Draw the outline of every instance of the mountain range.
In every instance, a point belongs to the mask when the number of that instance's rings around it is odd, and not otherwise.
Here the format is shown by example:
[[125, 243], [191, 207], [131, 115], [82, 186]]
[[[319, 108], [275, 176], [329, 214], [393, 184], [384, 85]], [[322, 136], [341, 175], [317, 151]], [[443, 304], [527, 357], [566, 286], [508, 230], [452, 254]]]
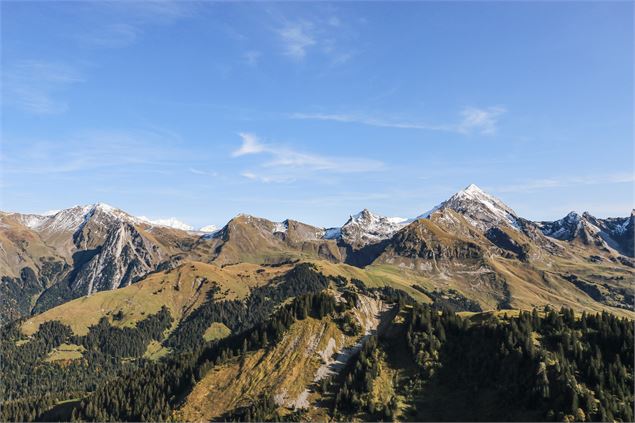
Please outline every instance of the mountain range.
[[223, 267], [240, 263], [276, 264], [294, 261], [316, 261], [325, 266], [337, 265], [350, 271], [353, 267], [375, 281], [385, 275], [381, 283], [403, 285], [432, 299], [434, 291], [446, 292], [451, 289], [461, 298], [473, 300], [483, 309], [559, 304], [595, 309], [614, 308], [633, 310], [633, 298], [626, 288], [633, 277], [635, 216], [603, 219], [573, 212], [558, 221], [534, 222], [520, 217], [506, 204], [471, 184], [431, 210], [413, 219], [379, 216], [366, 209], [352, 216], [339, 228], [322, 228], [290, 219], [278, 222], [243, 214], [232, 219], [220, 230], [195, 231], [178, 221], [156, 221], [134, 216], [103, 203], [74, 207], [43, 215], [0, 212], [1, 318], [8, 320], [41, 312], [82, 296], [129, 286], [156, 272], [174, 268], [185, 262], [200, 262]]
[[170, 221], [152, 221], [101, 203], [39, 215], [1, 212], [0, 216], [0, 350], [2, 379], [0, 421], [351, 421], [633, 421], [633, 335], [635, 262], [633, 251], [635, 216], [604, 219], [574, 212], [555, 222], [532, 222], [472, 184], [429, 211], [411, 219], [379, 216], [366, 209], [349, 217], [340, 228], [323, 228], [289, 219], [279, 223], [241, 213], [218, 230], [202, 231]]

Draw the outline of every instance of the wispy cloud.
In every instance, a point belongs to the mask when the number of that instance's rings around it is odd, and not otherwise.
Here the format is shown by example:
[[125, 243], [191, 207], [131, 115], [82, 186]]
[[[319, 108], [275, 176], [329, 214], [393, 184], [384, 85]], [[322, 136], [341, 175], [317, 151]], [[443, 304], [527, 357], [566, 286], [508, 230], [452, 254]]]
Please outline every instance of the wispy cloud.
[[282, 174], [278, 175], [272, 174], [273, 175], [263, 174], [258, 174], [249, 171], [241, 172], [241, 176], [251, 180], [266, 183], [287, 183], [295, 181], [296, 177], [292, 175], [288, 174]]
[[218, 177], [219, 173], [215, 171], [211, 171], [203, 170], [195, 168], [189, 168], [190, 173], [197, 175], [214, 177]]
[[440, 125], [433, 125], [421, 122], [403, 121], [399, 121], [380, 118], [372, 116], [368, 116], [357, 114], [340, 114], [318, 113], [293, 113], [289, 116], [294, 119], [326, 121], [332, 121], [346, 123], [353, 123], [371, 126], [405, 129], [443, 130], [452, 130], [452, 126]]
[[635, 175], [631, 172], [615, 173], [599, 175], [572, 176], [548, 178], [529, 180], [514, 184], [505, 185], [493, 188], [496, 192], [524, 192], [537, 191], [549, 189], [578, 186], [626, 183], [631, 183], [635, 182]]
[[283, 16], [277, 16], [277, 22], [272, 29], [276, 34], [281, 44], [283, 54], [295, 62], [301, 62], [311, 54], [318, 55], [325, 59], [328, 66], [338, 66], [347, 62], [353, 57], [353, 53], [351, 41], [357, 37], [357, 33], [349, 23], [337, 16], [314, 10], [313, 14], [304, 14], [300, 17], [290, 18]]
[[5, 172], [15, 174], [44, 174], [48, 175], [65, 173], [69, 174], [100, 169], [117, 168], [131, 169], [141, 167], [146, 171], [153, 169], [164, 170], [166, 165], [177, 164], [194, 159], [193, 155], [186, 150], [179, 148], [180, 140], [172, 134], [148, 130], [109, 131], [85, 131], [63, 139], [13, 140], [2, 139], [6, 150], [1, 161]]
[[454, 132], [463, 134], [478, 133], [488, 135], [496, 134], [499, 119], [507, 111], [502, 107], [495, 107], [483, 108], [469, 107], [462, 110], [460, 114], [461, 119], [458, 123], [450, 124], [435, 124], [419, 121], [398, 120], [360, 114], [315, 113], [292, 113], [288, 116], [294, 119], [328, 121], [359, 124], [378, 127], [421, 130]]
[[356, 173], [378, 171], [384, 168], [383, 162], [366, 158], [325, 156], [317, 154], [302, 152], [283, 146], [275, 144], [263, 143], [256, 135], [248, 133], [239, 133], [242, 140], [241, 146], [232, 153], [233, 158], [248, 155], [266, 155], [267, 159], [260, 164], [261, 171], [257, 172], [251, 170], [243, 172], [242, 176], [254, 180], [265, 182], [289, 182], [307, 175], [307, 172]]
[[200, 5], [195, 2], [171, 0], [158, 0], [156, 1], [125, 1], [89, 2], [82, 4], [79, 10], [83, 10], [92, 19], [91, 28], [87, 31], [79, 33], [76, 37], [81, 44], [88, 47], [105, 48], [120, 48], [125, 47], [137, 41], [146, 27], [154, 25], [168, 25], [185, 18], [194, 16]]
[[91, 33], [83, 34], [80, 38], [81, 43], [87, 46], [106, 48], [119, 48], [127, 46], [134, 43], [142, 32], [140, 27], [125, 23], [112, 23], [93, 29]]
[[173, 0], [146, 0], [142, 1], [128, 1], [124, 2], [118, 1], [105, 2], [89, 4], [90, 7], [103, 13], [108, 13], [115, 17], [119, 17], [132, 22], [158, 24], [172, 23], [176, 20], [192, 16], [194, 16], [201, 5], [196, 2]]
[[262, 54], [260, 51], [253, 50], [249, 50], [243, 54], [244, 61], [250, 66], [256, 66], [261, 58]]
[[65, 112], [68, 108], [68, 103], [61, 98], [61, 93], [71, 85], [83, 81], [80, 72], [74, 67], [64, 63], [32, 60], [25, 60], [10, 64], [3, 74], [3, 101], [9, 105], [33, 114], [55, 114]]
[[242, 144], [240, 148], [232, 152], [232, 156], [235, 157], [251, 154], [255, 154], [260, 153], [266, 151], [266, 148], [255, 135], [248, 133], [238, 133], [242, 140]]
[[311, 33], [313, 26], [310, 22], [302, 21], [301, 22], [289, 23], [277, 31], [284, 47], [284, 54], [296, 60], [302, 60], [306, 55], [307, 49], [316, 44], [316, 41], [314, 37]]
[[502, 107], [492, 107], [484, 108], [469, 107], [462, 110], [461, 114], [462, 120], [460, 124], [455, 128], [460, 132], [468, 133], [473, 132], [479, 132], [483, 134], [492, 134], [496, 133], [499, 118], [506, 112], [506, 109]]

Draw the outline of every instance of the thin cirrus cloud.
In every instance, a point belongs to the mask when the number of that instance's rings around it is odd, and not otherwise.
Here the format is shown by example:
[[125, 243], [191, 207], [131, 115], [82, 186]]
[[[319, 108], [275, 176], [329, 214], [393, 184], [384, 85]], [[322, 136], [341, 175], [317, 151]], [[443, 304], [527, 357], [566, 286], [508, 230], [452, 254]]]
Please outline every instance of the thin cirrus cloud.
[[348, 25], [337, 16], [311, 16], [293, 20], [281, 18], [281, 24], [274, 28], [282, 47], [282, 51], [285, 56], [296, 62], [301, 62], [310, 54], [319, 54], [326, 59], [331, 66], [337, 66], [348, 62], [353, 55], [347, 42], [356, 37], [356, 33], [353, 28]]
[[249, 133], [238, 133], [242, 141], [241, 146], [231, 153], [234, 158], [249, 155], [264, 155], [268, 157], [260, 164], [261, 172], [249, 170], [241, 173], [245, 178], [270, 183], [274, 182], [278, 183], [289, 182], [313, 175], [317, 172], [337, 174], [342, 173], [361, 173], [378, 171], [384, 169], [384, 163], [377, 160], [353, 157], [335, 157], [297, 151], [293, 149], [275, 144], [263, 143], [256, 135]]
[[125, 47], [134, 43], [138, 38], [142, 32], [139, 27], [125, 23], [113, 23], [93, 30], [91, 33], [83, 34], [80, 38], [82, 44], [93, 47], [110, 48], [118, 48]]
[[118, 169], [129, 169], [142, 166], [145, 170], [162, 169], [171, 164], [178, 165], [192, 159], [191, 153], [179, 147], [180, 141], [175, 135], [158, 131], [147, 130], [101, 131], [97, 130], [78, 133], [66, 138], [61, 142], [57, 139], [19, 140], [4, 140], [5, 150], [0, 162], [6, 173], [17, 174], [70, 174], [107, 168]]
[[156, 25], [169, 25], [179, 20], [194, 16], [200, 4], [191, 2], [168, 0], [156, 1], [107, 2], [95, 2], [82, 5], [82, 9], [91, 19], [95, 19], [89, 31], [79, 33], [76, 37], [81, 44], [87, 47], [100, 48], [119, 48], [126, 47], [138, 41], [146, 27]]
[[341, 114], [319, 113], [293, 113], [288, 116], [293, 119], [325, 121], [360, 124], [369, 126], [402, 129], [408, 129], [453, 132], [463, 134], [479, 133], [486, 135], [492, 135], [497, 132], [499, 119], [506, 111], [504, 107], [497, 106], [485, 108], [467, 107], [462, 110], [460, 114], [461, 119], [458, 123], [450, 124], [433, 124], [424, 122], [388, 119], [360, 114]]
[[506, 112], [505, 108], [496, 106], [498, 107], [490, 107], [485, 109], [473, 107], [469, 107], [462, 110], [461, 114], [462, 120], [456, 128], [458, 132], [468, 133], [473, 132], [478, 132], [491, 135], [497, 132], [497, 126], [499, 118]]
[[57, 114], [65, 112], [69, 107], [67, 102], [61, 98], [63, 92], [72, 85], [83, 81], [81, 74], [76, 68], [64, 63], [33, 60], [23, 60], [14, 63], [7, 68], [2, 78], [4, 87], [3, 101], [8, 105], [32, 114]]

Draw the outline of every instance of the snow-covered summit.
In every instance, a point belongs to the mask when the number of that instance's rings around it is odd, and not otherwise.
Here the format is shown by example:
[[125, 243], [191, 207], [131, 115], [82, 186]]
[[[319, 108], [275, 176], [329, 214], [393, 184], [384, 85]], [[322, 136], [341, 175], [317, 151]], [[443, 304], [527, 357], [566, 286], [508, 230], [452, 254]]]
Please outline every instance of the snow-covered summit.
[[516, 213], [501, 201], [493, 196], [487, 193], [474, 184], [471, 184], [455, 194], [447, 200], [420, 216], [418, 218], [429, 218], [431, 214], [438, 210], [447, 209], [453, 210], [461, 214], [474, 226], [480, 229], [485, 230], [500, 224], [506, 224], [516, 229], [520, 227]]
[[168, 227], [188, 231], [193, 230], [193, 227], [182, 222], [175, 218], [161, 219], [152, 220], [144, 216], [136, 217], [129, 214], [122, 210], [105, 203], [98, 202], [93, 204], [85, 205], [77, 205], [66, 209], [51, 211], [41, 215], [37, 214], [24, 214], [20, 215], [20, 219], [24, 225], [32, 229], [49, 233], [56, 232], [69, 231], [74, 232], [87, 223], [89, 220], [101, 225], [108, 225], [113, 222], [126, 222], [132, 224], [143, 224]]
[[116, 208], [105, 203], [96, 203], [88, 205], [78, 205], [65, 209], [47, 212], [41, 215], [35, 214], [22, 214], [20, 218], [23, 224], [32, 229], [49, 232], [73, 231], [77, 230], [80, 226], [93, 217], [101, 221], [113, 219], [130, 221], [136, 223], [136, 219], [123, 211]]
[[378, 242], [385, 239], [389, 238], [400, 229], [408, 223], [408, 219], [397, 217], [387, 217], [378, 215], [373, 213], [366, 208], [360, 212], [351, 216], [345, 224], [340, 228], [330, 228], [325, 231], [325, 239], [340, 238], [353, 245], [361, 246]]
[[194, 227], [183, 222], [173, 217], [162, 219], [150, 219], [144, 216], [137, 217], [145, 223], [155, 226], [159, 226], [168, 227], [185, 231], [190, 231], [194, 230]]
[[634, 238], [633, 234], [635, 227], [635, 216], [632, 212], [630, 217], [598, 219], [586, 211], [581, 215], [575, 212], [571, 212], [566, 216], [558, 220], [547, 222], [539, 222], [537, 223], [544, 235], [564, 241], [571, 241], [576, 240], [588, 245], [603, 246], [604, 249], [609, 249], [614, 250], [622, 254], [632, 255], [634, 246], [633, 240]]
[[561, 240], [571, 240], [575, 235], [582, 224], [582, 218], [576, 211], [572, 211], [563, 218], [552, 222], [544, 222], [538, 223], [544, 235]]

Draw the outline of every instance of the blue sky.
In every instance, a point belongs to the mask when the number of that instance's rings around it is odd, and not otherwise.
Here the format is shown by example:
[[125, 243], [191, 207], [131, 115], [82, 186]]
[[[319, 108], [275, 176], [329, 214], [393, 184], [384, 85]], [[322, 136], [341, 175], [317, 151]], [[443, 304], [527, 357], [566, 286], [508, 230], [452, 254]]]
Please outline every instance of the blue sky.
[[366, 207], [384, 215], [416, 216], [472, 182], [500, 198], [525, 218], [556, 219], [575, 209], [601, 216], [626, 216], [633, 206], [633, 2], [452, 2], [366, 3], [2, 2], [2, 188], [1, 210], [37, 212], [102, 201], [136, 214], [157, 218], [175, 217], [195, 226], [224, 223], [239, 211], [278, 220], [290, 217], [323, 226], [341, 225], [350, 215]]

